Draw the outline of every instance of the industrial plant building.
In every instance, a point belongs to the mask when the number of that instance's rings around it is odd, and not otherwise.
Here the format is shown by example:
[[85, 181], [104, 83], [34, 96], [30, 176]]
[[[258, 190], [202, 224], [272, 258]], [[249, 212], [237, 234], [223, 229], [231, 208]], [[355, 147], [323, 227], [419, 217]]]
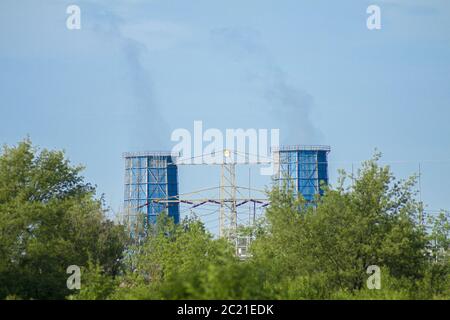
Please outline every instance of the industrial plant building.
[[[125, 184], [124, 203], [125, 211], [130, 215], [145, 214], [146, 222], [151, 224], [155, 222], [158, 215], [165, 210], [175, 223], [180, 222], [180, 203], [189, 203], [197, 207], [206, 202], [216, 203], [221, 206], [229, 206], [233, 202], [235, 208], [239, 207], [238, 199], [210, 199], [196, 204], [180, 199], [179, 195], [177, 155], [166, 152], [138, 152], [136, 153], [124, 153], [125, 167]], [[323, 194], [322, 186], [328, 184], [328, 154], [331, 148], [327, 146], [283, 146], [272, 150], [272, 157], [275, 168], [274, 180], [281, 184], [285, 184], [291, 187], [308, 202], [313, 202], [316, 197]], [[257, 203], [261, 200], [250, 199], [242, 199], [245, 203], [252, 202]], [[269, 205], [267, 201], [263, 206]]]
[[148, 223], [152, 223], [156, 222], [156, 218], [162, 211], [167, 210], [168, 215], [173, 218], [174, 222], [178, 223], [180, 218], [179, 203], [161, 203], [156, 201], [160, 199], [172, 199], [178, 196], [178, 168], [175, 162], [177, 158], [170, 153], [162, 152], [139, 152], [137, 153], [124, 153], [125, 165], [125, 188], [124, 201], [125, 210], [132, 214], [138, 212], [145, 213]]
[[276, 170], [275, 179], [281, 184], [285, 183], [289, 187], [302, 196], [308, 202], [314, 201], [317, 195], [323, 195], [323, 191], [322, 184], [328, 185], [328, 154], [330, 150], [330, 146], [284, 146], [273, 150], [273, 154], [275, 165], [277, 166]]

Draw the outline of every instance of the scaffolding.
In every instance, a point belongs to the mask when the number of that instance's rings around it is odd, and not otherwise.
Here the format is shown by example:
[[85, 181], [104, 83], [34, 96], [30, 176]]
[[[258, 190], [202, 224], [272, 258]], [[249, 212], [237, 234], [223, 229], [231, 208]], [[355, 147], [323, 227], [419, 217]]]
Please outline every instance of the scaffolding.
[[179, 222], [179, 204], [173, 203], [166, 205], [152, 201], [155, 199], [167, 199], [178, 195], [178, 169], [175, 163], [176, 159], [176, 155], [165, 152], [140, 152], [136, 153], [124, 153], [123, 157], [125, 161], [124, 206], [126, 217], [126, 222], [134, 234], [144, 234], [146, 225], [155, 223], [157, 217], [162, 211], [167, 209], [168, 216], [174, 219], [175, 224]]
[[[234, 245], [237, 256], [245, 259], [248, 255], [248, 249], [252, 239], [251, 235], [239, 235], [239, 228], [238, 207], [249, 204], [249, 216], [248, 227], [255, 224], [256, 210], [264, 208], [270, 204], [268, 199], [264, 197], [252, 197], [250, 190], [261, 191], [254, 189], [237, 186], [236, 181], [236, 164], [234, 156], [241, 153], [225, 149], [222, 163], [207, 164], [221, 166], [220, 186], [180, 195], [178, 191], [178, 165], [188, 165], [192, 162], [178, 161], [177, 155], [165, 152], [150, 152], [128, 153], [124, 154], [126, 164], [125, 175], [125, 207], [127, 218], [136, 234], [145, 234], [145, 228], [139, 227], [139, 214], [144, 213], [145, 225], [155, 223], [157, 215], [166, 210], [169, 216], [174, 218], [175, 223], [179, 223], [179, 204], [189, 205], [189, 211], [206, 205], [218, 205], [219, 219], [219, 236], [227, 239]], [[303, 195], [307, 201], [312, 201], [316, 194], [323, 194], [320, 183], [328, 183], [328, 174], [327, 155], [330, 150], [327, 146], [288, 146], [272, 150], [273, 160], [276, 169], [275, 179], [289, 183], [295, 183], [295, 190]], [[194, 198], [194, 194], [214, 189], [218, 190], [218, 197]], [[249, 192], [248, 196], [242, 195], [245, 190]], [[251, 212], [253, 206], [253, 216]]]
[[323, 184], [328, 184], [328, 154], [330, 151], [330, 146], [305, 146], [298, 145], [294, 146], [285, 146], [272, 150], [276, 154], [277, 166], [275, 179], [281, 184], [285, 184], [292, 189], [298, 194], [302, 195], [305, 200], [310, 203], [314, 201], [317, 195], [323, 195]]
[[219, 230], [219, 236], [228, 238], [232, 242], [236, 242], [237, 222], [236, 183], [235, 166], [237, 166], [233, 163], [223, 163], [221, 166], [220, 200], [220, 207]]

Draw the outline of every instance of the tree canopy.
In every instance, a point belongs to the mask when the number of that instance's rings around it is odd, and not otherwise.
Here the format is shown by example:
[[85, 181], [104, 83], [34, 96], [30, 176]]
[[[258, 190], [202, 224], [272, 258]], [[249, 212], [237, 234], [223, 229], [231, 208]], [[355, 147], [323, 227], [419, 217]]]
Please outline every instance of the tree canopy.
[[100, 200], [95, 198], [95, 188], [84, 181], [80, 173], [83, 168], [79, 166], [72, 166], [62, 151], [37, 150], [28, 139], [13, 147], [4, 146], [0, 158], [0, 298], [11, 296], [38, 299], [61, 299], [70, 294], [65, 282], [69, 275], [65, 272], [69, 265], [85, 266], [91, 260], [99, 263], [109, 275], [114, 275], [119, 272], [121, 258], [125, 242], [125, 236], [123, 228], [106, 219]]
[[[307, 203], [287, 185], [274, 185], [269, 193], [270, 203], [263, 218], [250, 230], [243, 231], [254, 236], [247, 259], [237, 259], [232, 244], [211, 234], [198, 218], [186, 218], [178, 225], [164, 213], [160, 213], [156, 224], [148, 226], [143, 243], [136, 244], [127, 239], [131, 231], [106, 219], [101, 199], [96, 198], [94, 187], [85, 182], [81, 174], [82, 167], [72, 166], [61, 151], [36, 150], [28, 139], [13, 147], [4, 146], [0, 159], [0, 298], [49, 299], [342, 299], [450, 299], [450, 215], [444, 211], [436, 216], [426, 216], [421, 202], [417, 200], [416, 176], [398, 181], [388, 167], [380, 165], [378, 154], [364, 164], [354, 176], [341, 170], [337, 185], [324, 186], [325, 192], [312, 203]], [[66, 286], [66, 269], [70, 264], [82, 267], [81, 290], [69, 291]], [[368, 288], [369, 269], [374, 266], [378, 268], [381, 277], [379, 289]]]
[[[166, 215], [161, 215], [157, 224], [149, 234], [144, 245], [132, 251], [126, 274], [117, 278], [108, 295], [98, 296], [82, 289], [78, 298], [141, 299], [450, 299], [450, 278], [449, 247], [450, 231], [448, 215], [443, 213], [433, 221], [432, 233], [425, 226], [422, 205], [416, 198], [415, 177], [404, 180], [397, 180], [388, 167], [380, 166], [378, 155], [365, 163], [355, 176], [342, 172], [337, 186], [328, 186], [323, 196], [317, 198], [313, 205], [307, 203], [286, 185], [274, 187], [269, 194], [271, 203], [264, 217], [250, 233], [255, 235], [250, 251], [251, 256], [242, 261], [235, 257], [233, 247], [222, 239], [216, 239], [206, 230], [201, 222], [195, 219], [186, 219], [179, 225], [174, 225]], [[379, 267], [381, 278], [381, 288], [372, 290], [367, 287], [369, 266]], [[97, 269], [97, 278], [109, 285], [108, 279], [100, 278]]]

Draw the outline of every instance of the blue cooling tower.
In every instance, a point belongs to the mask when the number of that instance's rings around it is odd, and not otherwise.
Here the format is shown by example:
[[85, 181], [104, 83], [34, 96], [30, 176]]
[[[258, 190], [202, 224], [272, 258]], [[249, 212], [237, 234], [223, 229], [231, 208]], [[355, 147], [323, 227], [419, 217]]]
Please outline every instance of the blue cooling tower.
[[169, 153], [153, 152], [146, 152], [142, 153], [124, 153], [125, 165], [125, 191], [124, 200], [125, 209], [129, 212], [138, 212], [145, 213], [147, 218], [148, 223], [155, 223], [157, 215], [166, 210], [169, 216], [173, 218], [175, 223], [179, 223], [179, 203], [166, 203], [164, 200], [175, 199], [178, 194], [178, 170], [175, 161], [175, 156]]
[[328, 184], [328, 154], [330, 150], [330, 146], [283, 146], [273, 151], [275, 160], [278, 165], [278, 171], [275, 177], [281, 185], [284, 181], [289, 186], [293, 186], [296, 191], [303, 196], [305, 200], [309, 202], [313, 201], [316, 195], [323, 195], [323, 190], [321, 184]]

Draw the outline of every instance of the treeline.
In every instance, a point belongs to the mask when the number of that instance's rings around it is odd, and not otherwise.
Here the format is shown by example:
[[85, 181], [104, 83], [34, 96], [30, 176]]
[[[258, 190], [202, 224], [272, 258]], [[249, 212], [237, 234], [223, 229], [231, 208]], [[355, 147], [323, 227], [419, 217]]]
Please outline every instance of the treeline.
[[0, 156], [0, 299], [62, 299], [73, 292], [67, 289], [66, 281], [69, 275], [65, 272], [70, 265], [87, 266], [89, 261], [94, 260], [100, 265], [105, 274], [114, 277], [120, 275], [122, 268], [121, 259], [126, 241], [125, 233], [122, 227], [114, 224], [106, 219], [101, 200], [95, 198], [95, 188], [84, 181], [81, 175], [82, 167], [70, 165], [62, 151], [37, 150], [28, 139], [13, 147], [4, 146]]
[[[164, 213], [149, 230], [144, 244], [136, 245], [128, 239], [128, 230], [107, 220], [100, 200], [96, 198], [94, 188], [85, 182], [80, 174], [81, 168], [72, 166], [59, 151], [36, 150], [28, 139], [15, 147], [5, 147], [0, 157], [0, 299], [278, 299], [450, 299], [450, 216], [444, 212], [435, 217], [424, 216], [422, 204], [416, 200], [416, 179], [396, 180], [389, 168], [379, 165], [379, 155], [366, 162], [354, 177], [342, 171], [336, 186], [326, 188], [325, 195], [313, 206], [307, 204], [286, 186], [273, 188], [269, 195], [271, 203], [264, 216], [253, 229], [241, 229], [241, 234], [253, 236], [249, 257], [244, 260], [236, 259], [234, 247], [225, 240], [213, 237], [198, 219], [186, 219], [176, 226]], [[68, 265], [81, 266], [81, 290], [69, 290], [66, 285]], [[379, 277], [379, 289], [368, 287], [369, 269], [375, 267]]]

